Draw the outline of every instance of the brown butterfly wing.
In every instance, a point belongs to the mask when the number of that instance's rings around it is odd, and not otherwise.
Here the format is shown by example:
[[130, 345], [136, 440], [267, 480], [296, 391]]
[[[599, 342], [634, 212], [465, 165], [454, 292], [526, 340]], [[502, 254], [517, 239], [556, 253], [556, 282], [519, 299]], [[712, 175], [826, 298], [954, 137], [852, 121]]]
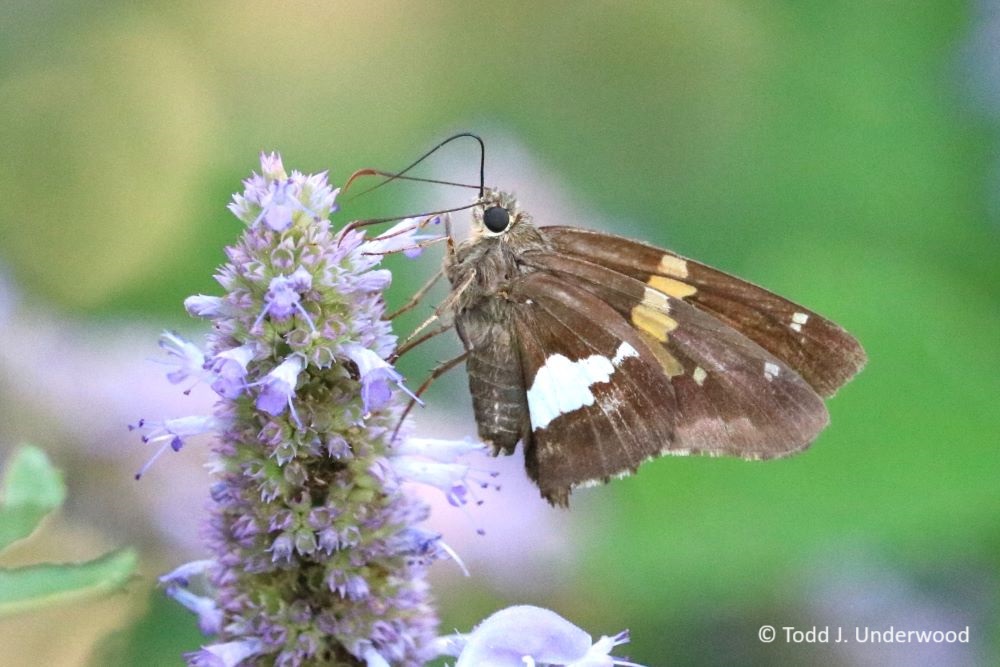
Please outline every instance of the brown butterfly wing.
[[788, 455], [807, 446], [829, 422], [823, 400], [799, 374], [781, 360], [727, 324], [681, 300], [660, 292], [629, 276], [577, 258], [553, 253], [530, 253], [521, 258], [535, 268], [552, 274], [556, 283], [574, 285], [591, 293], [630, 325], [657, 360], [660, 372], [671, 382], [673, 401], [655, 407], [660, 411], [672, 413], [674, 438], [661, 454], [701, 453], [758, 459]]
[[566, 505], [571, 488], [600, 482], [635, 471], [640, 464], [672, 447], [675, 403], [670, 379], [661, 371], [656, 358], [633, 327], [609, 305], [587, 291], [543, 272], [530, 273], [514, 283], [508, 298], [513, 302], [513, 327], [518, 347], [532, 427], [524, 442], [527, 472], [551, 503]]
[[633, 278], [709, 313], [767, 350], [797, 372], [822, 396], [828, 397], [860, 371], [866, 361], [866, 356], [858, 341], [837, 324], [803, 307], [758, 286], [672, 252], [619, 236], [572, 227], [541, 227], [541, 231], [558, 253], [586, 260]]

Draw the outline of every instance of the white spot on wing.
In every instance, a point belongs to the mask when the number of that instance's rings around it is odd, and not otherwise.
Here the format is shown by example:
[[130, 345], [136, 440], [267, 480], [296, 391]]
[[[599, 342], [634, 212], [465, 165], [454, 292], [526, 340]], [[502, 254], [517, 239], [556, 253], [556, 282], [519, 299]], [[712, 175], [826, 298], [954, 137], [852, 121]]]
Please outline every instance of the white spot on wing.
[[794, 322], [789, 325], [791, 329], [792, 329], [797, 332], [801, 332], [802, 328], [802, 325], [796, 322]]
[[625, 359], [631, 357], [638, 357], [638, 352], [628, 343], [623, 341], [618, 348], [615, 355], [612, 360], [612, 365], [618, 368]]
[[545, 428], [556, 417], [593, 404], [596, 400], [590, 388], [594, 384], [608, 382], [616, 367], [624, 358], [638, 354], [634, 348], [626, 343], [621, 343], [613, 361], [602, 355], [593, 355], [575, 362], [560, 354], [550, 355], [538, 370], [527, 394], [530, 416], [533, 429]]
[[692, 374], [692, 378], [698, 386], [702, 386], [707, 376], [707, 372], [699, 366], [695, 368]]
[[792, 315], [792, 322], [796, 324], [802, 325], [806, 324], [809, 318], [809, 314], [797, 312]]
[[766, 379], [770, 381], [777, 377], [780, 371], [780, 367], [772, 362], [765, 362], [764, 367], [764, 374]]

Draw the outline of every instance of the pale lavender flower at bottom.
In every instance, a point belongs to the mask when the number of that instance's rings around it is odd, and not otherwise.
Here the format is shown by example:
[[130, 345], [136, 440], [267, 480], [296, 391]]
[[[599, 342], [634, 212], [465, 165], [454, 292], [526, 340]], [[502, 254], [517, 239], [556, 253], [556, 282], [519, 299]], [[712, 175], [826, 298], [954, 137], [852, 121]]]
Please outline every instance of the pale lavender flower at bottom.
[[588, 633], [550, 610], [528, 605], [505, 608], [491, 615], [468, 634], [440, 637], [435, 646], [439, 654], [457, 657], [456, 667], [532, 667], [539, 665], [558, 667], [642, 667], [636, 663], [622, 660], [610, 655], [615, 646], [628, 642], [628, 632], [624, 631], [612, 637], [604, 636], [594, 643]]

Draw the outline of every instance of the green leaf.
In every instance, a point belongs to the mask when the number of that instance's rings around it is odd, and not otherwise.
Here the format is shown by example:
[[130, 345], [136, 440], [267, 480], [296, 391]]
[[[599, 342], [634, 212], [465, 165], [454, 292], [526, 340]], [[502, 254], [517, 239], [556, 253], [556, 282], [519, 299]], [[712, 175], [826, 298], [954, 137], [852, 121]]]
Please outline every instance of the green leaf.
[[0, 617], [53, 604], [60, 604], [84, 598], [103, 595], [122, 588], [132, 576], [137, 563], [137, 553], [132, 549], [122, 549], [84, 563], [64, 564], [44, 564], [0, 571]]
[[49, 512], [60, 507], [65, 499], [66, 492], [61, 473], [52, 466], [46, 454], [34, 446], [24, 446], [9, 459], [6, 472], [3, 478], [0, 500], [0, 551], [15, 541], [29, 536]]
[[183, 662], [178, 658], [184, 653], [197, 650], [199, 646], [206, 643], [205, 635], [199, 630], [197, 616], [169, 597], [159, 588], [150, 588], [146, 593], [145, 613], [128, 625], [119, 628], [101, 641], [94, 648], [86, 663], [87, 667], [106, 667], [110, 665], [143, 665], [149, 667], [174, 667]]

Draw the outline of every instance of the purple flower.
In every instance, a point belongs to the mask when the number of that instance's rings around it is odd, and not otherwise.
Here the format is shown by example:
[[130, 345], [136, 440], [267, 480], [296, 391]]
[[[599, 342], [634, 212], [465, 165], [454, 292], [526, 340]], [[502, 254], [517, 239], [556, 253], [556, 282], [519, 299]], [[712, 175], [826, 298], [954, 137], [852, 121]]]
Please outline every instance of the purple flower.
[[293, 213], [302, 212], [313, 218], [319, 217], [317, 213], [312, 210], [300, 200], [301, 184], [293, 178], [283, 180], [270, 182], [263, 193], [256, 193], [257, 202], [261, 207], [261, 212], [251, 224], [251, 228], [263, 221], [266, 226], [276, 232], [282, 232], [288, 229], [293, 223]]
[[288, 278], [290, 284], [298, 293], [304, 293], [312, 288], [312, 276], [306, 268], [299, 266]]
[[306, 214], [311, 221], [320, 223], [328, 216], [337, 210], [336, 197], [339, 191], [329, 187], [326, 172], [307, 176], [297, 171], [287, 176], [279, 155], [261, 153], [261, 175], [255, 174], [244, 181], [245, 189], [243, 193], [234, 195], [233, 202], [227, 207], [253, 230], [263, 221], [266, 228], [275, 232], [287, 232], [294, 221], [294, 213], [299, 212]]
[[397, 475], [403, 480], [431, 486], [443, 491], [449, 503], [457, 507], [468, 504], [470, 497], [478, 504], [482, 503], [472, 489], [478, 487], [485, 489], [491, 485], [491, 479], [496, 477], [498, 473], [490, 473], [478, 470], [466, 464], [429, 461], [413, 456], [394, 456], [391, 460], [391, 464]]
[[363, 251], [368, 254], [381, 255], [402, 252], [409, 258], [415, 258], [421, 254], [424, 246], [432, 242], [445, 238], [438, 235], [417, 234], [417, 232], [431, 225], [438, 225], [441, 219], [438, 215], [422, 218], [405, 218], [389, 229], [366, 243]]
[[186, 588], [179, 586], [171, 586], [166, 588], [167, 595], [198, 616], [199, 629], [206, 635], [218, 634], [222, 628], [223, 613], [212, 598], [196, 595]]
[[185, 655], [191, 667], [236, 667], [248, 658], [261, 654], [264, 650], [264, 646], [260, 639], [254, 638], [240, 640], [206, 646], [199, 651]]
[[298, 356], [290, 356], [265, 376], [259, 383], [262, 388], [256, 401], [256, 407], [273, 416], [279, 416], [288, 407], [295, 413], [292, 403], [298, 378], [304, 367], [304, 360]]
[[158, 578], [159, 583], [164, 586], [178, 586], [189, 587], [193, 578], [203, 578], [208, 570], [213, 565], [211, 560], [204, 559], [186, 563], [176, 568], [172, 571]]
[[181, 451], [186, 438], [216, 431], [220, 425], [216, 418], [205, 416], [190, 416], [187, 417], [154, 421], [142, 419], [135, 425], [130, 425], [128, 429], [144, 431], [142, 438], [143, 442], [153, 444], [160, 442], [164, 443], [147, 461], [135, 475], [135, 479], [139, 479], [159, 457], [169, 448], [176, 452]]
[[611, 667], [615, 665], [627, 667], [641, 667], [635, 663], [616, 658], [609, 654], [615, 647], [628, 641], [627, 630], [612, 637], [605, 636], [593, 643], [589, 634], [550, 610], [526, 605], [510, 607], [496, 612], [480, 623], [470, 634], [439, 638], [437, 646], [441, 654], [459, 657], [455, 667], [520, 667], [539, 665], [558, 667]]
[[266, 315], [277, 321], [285, 321], [297, 312], [306, 320], [312, 331], [316, 329], [312, 319], [301, 304], [301, 294], [310, 289], [312, 279], [310, 274], [301, 267], [289, 276], [279, 275], [271, 280], [267, 291], [264, 297], [264, 306], [253, 326], [255, 330]]
[[285, 320], [292, 316], [300, 306], [301, 296], [290, 277], [281, 275], [272, 279], [265, 297], [265, 305], [264, 312], [272, 318], [279, 321]]
[[173, 332], [165, 332], [160, 335], [159, 345], [168, 355], [167, 359], [161, 362], [176, 368], [167, 374], [168, 380], [175, 385], [189, 378], [193, 378], [196, 382], [207, 378], [204, 368], [205, 360], [204, 354], [198, 346], [177, 334]]
[[363, 346], [350, 342], [342, 347], [343, 353], [354, 362], [357, 367], [361, 386], [361, 395], [365, 413], [368, 414], [386, 405], [389, 401], [392, 394], [390, 385], [394, 384], [414, 399], [420, 401], [403, 384], [403, 377], [392, 366], [373, 351]]
[[262, 208], [260, 215], [255, 223], [261, 219], [274, 231], [283, 231], [292, 225], [292, 213], [297, 210], [306, 210], [295, 197], [294, 184], [288, 179], [287, 181], [272, 183], [269, 191], [261, 202]]
[[388, 270], [381, 269], [366, 272], [357, 276], [345, 277], [342, 281], [344, 290], [348, 292], [356, 292], [367, 293], [380, 292], [384, 290], [391, 284], [392, 276]]
[[261, 152], [260, 157], [262, 174], [269, 180], [280, 180], [286, 178], [282, 159], [277, 152], [272, 152], [268, 154]]
[[184, 304], [185, 308], [189, 314], [195, 317], [208, 318], [220, 317], [225, 311], [225, 305], [223, 301], [220, 297], [208, 296], [199, 294], [186, 298]]
[[218, 352], [209, 363], [211, 370], [215, 375], [211, 383], [211, 388], [224, 398], [234, 399], [240, 396], [246, 387], [247, 366], [254, 359], [256, 346], [252, 343]]
[[472, 453], [487, 453], [490, 449], [481, 442], [468, 438], [460, 440], [446, 440], [430, 438], [409, 437], [394, 446], [394, 455], [399, 456], [418, 456], [428, 458], [438, 462], [449, 463], [456, 461], [459, 457]]
[[470, 576], [467, 567], [454, 549], [444, 542], [441, 535], [418, 527], [414, 527], [399, 535], [399, 542], [401, 549], [412, 561], [424, 564], [429, 564], [436, 560], [447, 559], [454, 561], [466, 577]]

